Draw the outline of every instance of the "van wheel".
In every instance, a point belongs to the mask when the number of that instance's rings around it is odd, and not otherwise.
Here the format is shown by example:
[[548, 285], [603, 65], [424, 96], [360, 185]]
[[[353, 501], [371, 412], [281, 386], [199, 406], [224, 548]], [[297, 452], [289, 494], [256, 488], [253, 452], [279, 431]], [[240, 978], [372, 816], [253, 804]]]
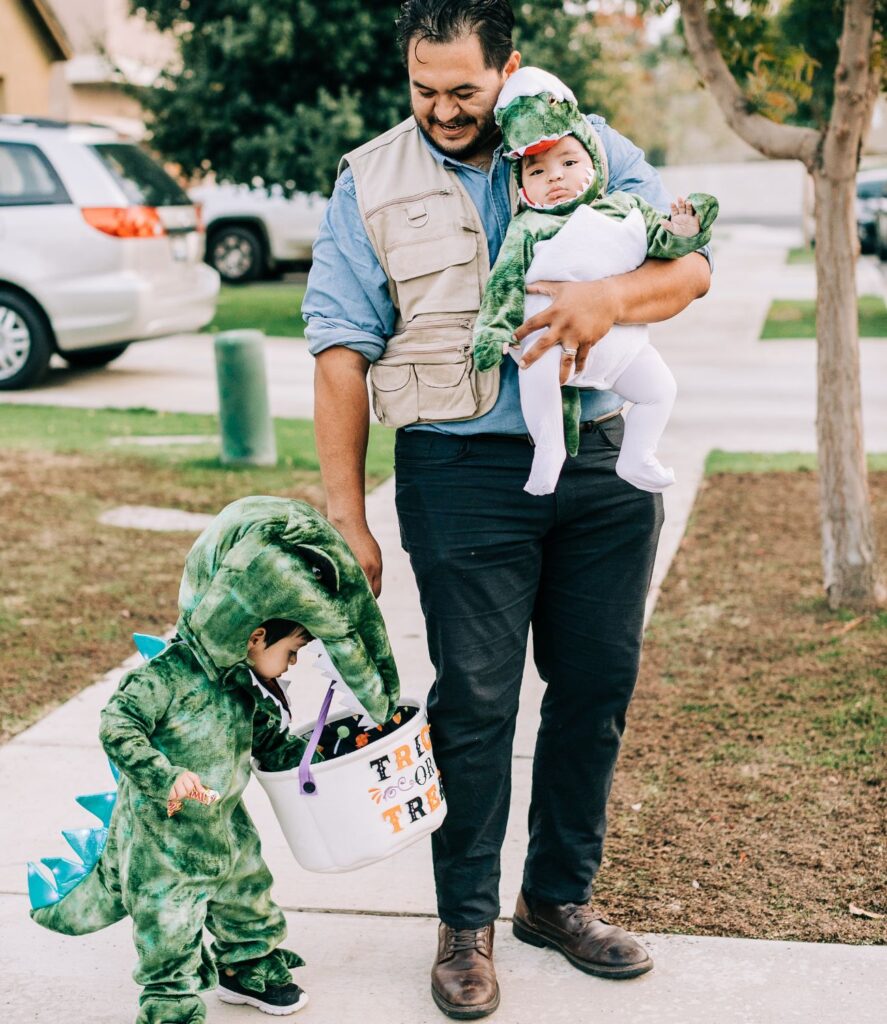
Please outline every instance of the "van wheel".
[[38, 306], [30, 299], [18, 292], [0, 288], [0, 390], [14, 390], [26, 388], [36, 384], [45, 376], [53, 350], [49, 329]]
[[61, 353], [70, 366], [77, 368], [96, 368], [104, 366], [121, 356], [127, 350], [129, 342], [116, 345], [99, 348], [79, 350]]
[[263, 243], [256, 231], [246, 227], [233, 225], [228, 227], [222, 227], [213, 231], [207, 246], [207, 262], [218, 271], [223, 280], [229, 284], [240, 284], [260, 278], [264, 274], [266, 259]]

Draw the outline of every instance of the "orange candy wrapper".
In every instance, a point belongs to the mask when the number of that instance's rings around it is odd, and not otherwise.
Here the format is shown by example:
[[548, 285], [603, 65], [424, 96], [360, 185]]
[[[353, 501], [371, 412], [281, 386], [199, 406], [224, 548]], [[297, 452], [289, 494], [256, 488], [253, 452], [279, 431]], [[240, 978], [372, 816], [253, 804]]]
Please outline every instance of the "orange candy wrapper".
[[[194, 800], [206, 806], [210, 805], [219, 799], [220, 795], [217, 791], [210, 789], [194, 789], [187, 795], [186, 799]], [[172, 817], [183, 808], [183, 800], [174, 799], [167, 802], [167, 813], [168, 817]]]

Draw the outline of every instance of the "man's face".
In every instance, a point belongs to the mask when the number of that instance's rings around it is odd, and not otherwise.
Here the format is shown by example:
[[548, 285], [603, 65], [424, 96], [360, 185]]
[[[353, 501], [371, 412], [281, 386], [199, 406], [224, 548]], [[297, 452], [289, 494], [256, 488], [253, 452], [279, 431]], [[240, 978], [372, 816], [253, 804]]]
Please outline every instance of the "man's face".
[[514, 51], [502, 71], [485, 66], [480, 42], [476, 34], [470, 34], [448, 43], [440, 44], [423, 41], [409, 43], [408, 70], [413, 113], [420, 126], [438, 148], [454, 159], [465, 160], [487, 149], [491, 149], [497, 141], [498, 131], [493, 115], [494, 104], [505, 81], [519, 66], [520, 54]]

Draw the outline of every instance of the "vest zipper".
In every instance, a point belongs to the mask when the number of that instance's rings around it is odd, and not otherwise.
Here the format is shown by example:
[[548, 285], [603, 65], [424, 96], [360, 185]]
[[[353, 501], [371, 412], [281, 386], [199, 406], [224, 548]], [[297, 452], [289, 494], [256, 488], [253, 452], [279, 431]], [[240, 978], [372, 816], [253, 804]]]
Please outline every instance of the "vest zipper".
[[414, 195], [388, 201], [384, 203], [380, 204], [368, 211], [364, 215], [367, 220], [381, 210], [394, 205], [401, 205], [418, 201], [422, 199], [437, 195], [448, 195], [452, 194], [454, 190], [450, 188], [437, 188]]

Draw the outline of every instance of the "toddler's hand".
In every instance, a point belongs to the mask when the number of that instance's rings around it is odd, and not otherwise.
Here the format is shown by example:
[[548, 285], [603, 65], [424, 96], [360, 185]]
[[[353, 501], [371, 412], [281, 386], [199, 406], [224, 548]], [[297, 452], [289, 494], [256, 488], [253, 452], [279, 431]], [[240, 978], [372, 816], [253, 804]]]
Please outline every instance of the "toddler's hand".
[[692, 204], [680, 197], [671, 206], [671, 218], [660, 222], [662, 227], [679, 237], [691, 237], [699, 232], [701, 227], [699, 218]]
[[176, 780], [169, 792], [167, 800], [167, 813], [169, 818], [181, 810], [185, 799], [191, 799], [196, 800], [205, 805], [209, 805], [220, 798], [220, 794], [214, 790], [205, 788], [197, 774], [186, 770]]
[[176, 780], [169, 792], [167, 800], [170, 801], [183, 800], [192, 796], [195, 792], [199, 794], [204, 788], [199, 777], [196, 773], [189, 771], [184, 771]]

